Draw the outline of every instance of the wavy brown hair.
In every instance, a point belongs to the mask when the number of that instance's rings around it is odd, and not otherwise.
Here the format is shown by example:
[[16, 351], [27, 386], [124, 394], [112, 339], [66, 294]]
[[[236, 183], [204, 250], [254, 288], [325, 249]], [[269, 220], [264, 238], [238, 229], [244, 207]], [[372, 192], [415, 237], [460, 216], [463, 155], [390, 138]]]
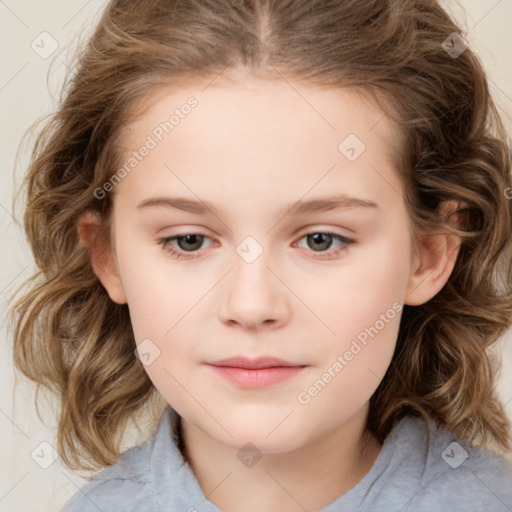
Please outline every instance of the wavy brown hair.
[[[87, 249], [78, 241], [77, 220], [87, 210], [97, 211], [103, 220], [100, 238], [110, 241], [111, 194], [100, 200], [93, 195], [121, 166], [123, 151], [118, 140], [124, 126], [138, 115], [149, 93], [190, 80], [210, 81], [223, 72], [242, 70], [273, 80], [291, 80], [330, 88], [349, 87], [373, 98], [395, 124], [399, 148], [395, 160], [404, 184], [406, 204], [413, 221], [415, 241], [425, 234], [448, 230], [460, 237], [461, 247], [454, 269], [445, 287], [425, 305], [404, 307], [395, 353], [389, 369], [370, 401], [367, 429], [382, 443], [397, 420], [407, 415], [421, 416], [451, 430], [472, 444], [489, 447], [498, 453], [510, 452], [510, 424], [494, 388], [500, 362], [490, 350], [512, 321], [511, 272], [512, 209], [505, 191], [510, 190], [511, 145], [490, 94], [483, 66], [470, 47], [454, 58], [441, 45], [451, 33], [465, 33], [434, 0], [111, 0], [102, 14], [92, 35], [76, 55], [76, 70], [66, 78], [57, 109], [39, 131], [23, 186], [27, 198], [23, 224], [39, 271], [17, 289], [27, 288], [12, 306], [15, 366], [28, 378], [58, 394], [61, 404], [57, 438], [60, 457], [71, 468], [98, 468], [115, 463], [120, 453], [120, 441], [127, 423], [151, 401], [156, 391], [139, 360], [134, 355], [135, 342], [127, 306], [113, 303], [93, 271]], [[462, 221], [455, 230], [437, 213], [442, 201], [457, 200]]]

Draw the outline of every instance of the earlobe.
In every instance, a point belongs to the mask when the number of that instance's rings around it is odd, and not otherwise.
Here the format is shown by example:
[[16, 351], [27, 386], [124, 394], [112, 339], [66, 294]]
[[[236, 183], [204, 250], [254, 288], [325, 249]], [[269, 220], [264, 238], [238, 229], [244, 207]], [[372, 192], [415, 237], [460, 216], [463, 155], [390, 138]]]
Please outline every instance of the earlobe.
[[[405, 305], [420, 305], [425, 303], [436, 295], [444, 287], [452, 272], [460, 249], [460, 239], [455, 235], [447, 233], [445, 234], [428, 235], [422, 239], [419, 251], [414, 260], [404, 301]], [[447, 215], [457, 209], [458, 205], [456, 201], [449, 201], [442, 204], [439, 212], [442, 216]], [[457, 213], [447, 223], [453, 227], [457, 227]]]
[[96, 275], [106, 290], [112, 301], [118, 304], [126, 304], [127, 300], [116, 263], [110, 245], [101, 241], [99, 236], [101, 223], [100, 215], [93, 211], [86, 211], [79, 219], [77, 223], [77, 230], [79, 238], [81, 244], [87, 247], [92, 267]]

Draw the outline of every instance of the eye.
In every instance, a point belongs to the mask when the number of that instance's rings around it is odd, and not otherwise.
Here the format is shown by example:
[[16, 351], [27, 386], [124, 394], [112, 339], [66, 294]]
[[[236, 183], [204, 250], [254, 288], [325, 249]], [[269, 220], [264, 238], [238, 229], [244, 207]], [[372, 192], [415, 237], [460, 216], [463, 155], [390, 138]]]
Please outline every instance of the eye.
[[[158, 243], [163, 246], [164, 250], [168, 251], [172, 257], [178, 259], [182, 258], [187, 259], [192, 259], [197, 257], [200, 255], [192, 253], [191, 255], [187, 254], [189, 252], [194, 251], [200, 248], [204, 239], [210, 237], [197, 233], [190, 233], [188, 234], [180, 235], [158, 239]], [[180, 250], [176, 250], [170, 243], [176, 241]]]
[[[349, 245], [355, 243], [355, 240], [349, 238], [334, 232], [326, 231], [310, 232], [299, 239], [301, 240], [305, 238], [308, 246], [314, 248], [313, 252], [320, 253], [322, 256], [312, 256], [318, 259], [331, 259], [335, 257]], [[341, 245], [339, 248], [328, 252], [324, 256], [325, 250], [331, 247], [333, 240], [337, 240]]]
[[[318, 259], [331, 259], [335, 257], [349, 245], [355, 243], [355, 240], [346, 237], [337, 233], [326, 231], [318, 231], [304, 234], [299, 240], [306, 239], [308, 246], [313, 247], [312, 251], [323, 255], [321, 256], [312, 256]], [[161, 238], [157, 240], [158, 244], [162, 245], [163, 249], [170, 253], [171, 257], [178, 259], [193, 259], [201, 256], [200, 249], [205, 239], [211, 239], [207, 236], [199, 233], [190, 233], [186, 234]], [[333, 251], [325, 251], [331, 247], [333, 240], [336, 240], [342, 245]], [[172, 242], [176, 242], [178, 248], [174, 247]], [[326, 257], [323, 254], [327, 252]]]

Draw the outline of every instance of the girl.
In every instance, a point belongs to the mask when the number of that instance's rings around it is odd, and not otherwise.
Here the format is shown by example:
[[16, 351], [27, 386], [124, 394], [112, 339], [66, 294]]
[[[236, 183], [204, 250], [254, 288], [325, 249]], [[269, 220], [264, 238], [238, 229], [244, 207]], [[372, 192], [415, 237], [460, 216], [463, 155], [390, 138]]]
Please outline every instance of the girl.
[[[446, 12], [434, 0], [243, 0], [111, 0], [81, 56], [56, 114], [39, 136], [27, 176], [25, 229], [40, 271], [12, 308], [16, 366], [34, 381], [56, 391], [61, 398], [57, 453], [70, 469], [104, 469], [71, 498], [61, 511], [351, 511], [512, 510], [512, 476], [505, 457], [510, 451], [510, 424], [494, 388], [498, 364], [489, 351], [511, 322], [512, 292], [510, 285], [512, 221], [509, 142], [489, 92], [483, 68]], [[128, 420], [143, 420], [161, 398], [159, 426], [145, 442], [121, 453], [120, 442]]]

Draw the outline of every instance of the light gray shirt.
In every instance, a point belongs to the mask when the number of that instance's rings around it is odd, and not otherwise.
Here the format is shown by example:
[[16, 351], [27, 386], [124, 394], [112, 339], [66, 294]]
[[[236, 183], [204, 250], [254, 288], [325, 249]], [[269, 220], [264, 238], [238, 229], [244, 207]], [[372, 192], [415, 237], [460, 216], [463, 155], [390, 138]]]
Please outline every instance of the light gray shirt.
[[[387, 437], [379, 454], [369, 472], [351, 489], [318, 512], [352, 512], [356, 511], [381, 512], [512, 512], [512, 469], [504, 460], [483, 449], [475, 448], [458, 439], [451, 431], [444, 429], [439, 432], [429, 423], [430, 439], [428, 443], [426, 432], [427, 425], [422, 418], [407, 416], [396, 424]], [[144, 443], [123, 453], [116, 464], [105, 469], [85, 485], [64, 506], [60, 512], [220, 512], [219, 508], [206, 498], [194, 474], [178, 448], [177, 413], [169, 405], [161, 417], [156, 433]]]

